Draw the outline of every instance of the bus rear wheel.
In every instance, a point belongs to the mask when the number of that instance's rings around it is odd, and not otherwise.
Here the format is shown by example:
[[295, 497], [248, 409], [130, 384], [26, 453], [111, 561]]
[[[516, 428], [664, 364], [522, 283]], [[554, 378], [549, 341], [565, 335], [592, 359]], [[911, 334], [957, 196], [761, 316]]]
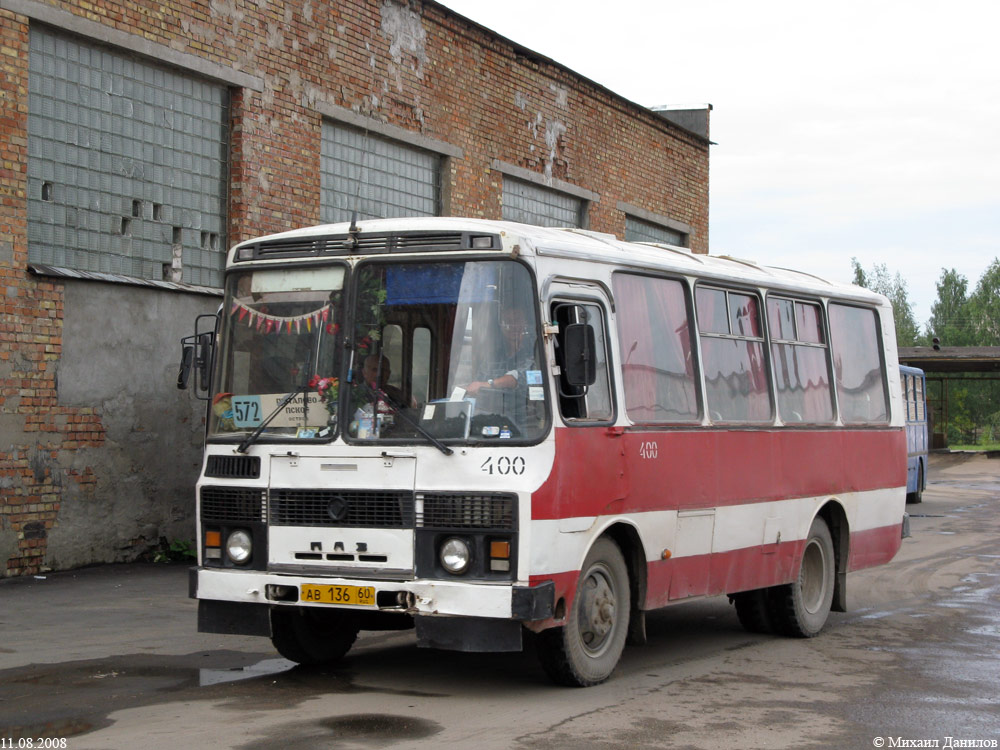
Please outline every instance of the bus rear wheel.
[[790, 584], [773, 588], [771, 593], [772, 611], [772, 621], [779, 632], [796, 637], [814, 637], [821, 631], [827, 620], [833, 600], [835, 575], [835, 557], [832, 536], [824, 519], [818, 516], [813, 521], [804, 547], [798, 579]]
[[598, 684], [608, 679], [619, 661], [627, 638], [631, 603], [628, 573], [624, 558], [617, 544], [608, 538], [600, 538], [593, 546], [585, 559], [577, 585], [573, 605], [564, 626], [543, 631], [538, 638], [538, 652], [543, 667], [552, 680], [560, 684], [584, 687]]
[[315, 666], [335, 663], [343, 658], [357, 638], [360, 629], [349, 614], [334, 610], [316, 610], [309, 608], [276, 607], [271, 610], [271, 640], [275, 648], [282, 657], [302, 665]]

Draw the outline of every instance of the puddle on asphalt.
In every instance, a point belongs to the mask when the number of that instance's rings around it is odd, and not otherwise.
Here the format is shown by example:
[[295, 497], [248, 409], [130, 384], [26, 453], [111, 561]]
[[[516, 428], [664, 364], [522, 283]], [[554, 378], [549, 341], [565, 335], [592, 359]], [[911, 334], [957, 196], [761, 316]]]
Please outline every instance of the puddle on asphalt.
[[[191, 697], [222, 683], [245, 682], [249, 687], [239, 689], [240, 693], [255, 689], [250, 681], [268, 679], [282, 681], [286, 700], [290, 703], [314, 693], [317, 687], [294, 677], [276, 677], [294, 671], [295, 664], [283, 659], [266, 658], [247, 666], [230, 666], [246, 660], [247, 654], [221, 651], [176, 656], [128, 655], [107, 659], [51, 664], [36, 664], [0, 671], [0, 703], [4, 708], [0, 721], [0, 737], [19, 739], [76, 736], [104, 728], [112, 723], [108, 716], [110, 712], [172, 700], [175, 695], [187, 693]], [[327, 678], [323, 687], [328, 690], [345, 689], [337, 681]], [[211, 663], [213, 668], [201, 668], [199, 662]], [[221, 691], [238, 692], [233, 688], [221, 687]]]
[[[0, 738], [72, 737], [105, 728], [114, 722], [108, 716], [113, 712], [178, 700], [220, 700], [219, 710], [245, 707], [247, 699], [256, 700], [262, 708], [290, 708], [319, 694], [377, 693], [423, 697], [443, 697], [436, 693], [381, 686], [356, 684], [348, 664], [327, 669], [302, 667], [273, 655], [245, 664], [255, 655], [230, 651], [213, 651], [174, 656], [135, 654], [106, 659], [50, 664], [36, 664], [0, 671]], [[438, 730], [413, 724], [413, 719], [404, 727], [390, 717], [377, 723], [379, 736], [387, 736], [397, 729], [408, 737]]]
[[245, 667], [234, 667], [227, 669], [199, 669], [199, 686], [201, 687], [280, 674], [295, 668], [296, 663], [280, 658], [267, 659]]
[[321, 747], [327, 748], [356, 747], [360, 744], [381, 747], [386, 743], [427, 738], [439, 733], [444, 728], [436, 722], [420, 717], [400, 715], [368, 713], [329, 717], [315, 721], [299, 721], [270, 728], [266, 735], [248, 744], [240, 746], [240, 750], [273, 750], [276, 746], [292, 750]]
[[378, 739], [416, 739], [428, 737], [442, 730], [436, 722], [417, 717], [394, 715], [370, 714], [360, 714], [358, 715], [333, 717], [316, 722], [322, 727], [330, 731], [337, 737], [361, 739], [365, 738]]

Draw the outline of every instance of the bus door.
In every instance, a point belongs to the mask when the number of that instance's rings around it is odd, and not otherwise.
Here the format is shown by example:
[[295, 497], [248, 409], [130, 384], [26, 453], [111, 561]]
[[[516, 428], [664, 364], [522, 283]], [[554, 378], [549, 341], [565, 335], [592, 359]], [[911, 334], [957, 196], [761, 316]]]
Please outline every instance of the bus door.
[[[623, 429], [614, 426], [616, 416], [608, 330], [608, 311], [610, 307], [608, 296], [599, 285], [582, 282], [562, 282], [550, 285], [547, 318], [559, 331], [549, 336], [549, 355], [553, 364], [553, 387], [564, 427], [557, 429], [556, 438], [557, 450], [556, 469], [560, 477], [560, 485], [570, 492], [561, 493], [566, 500], [558, 515], [563, 518], [595, 516], [621, 511], [628, 492], [628, 478], [625, 470]], [[579, 352], [572, 338], [582, 332], [587, 332], [592, 382], [586, 385], [574, 385], [567, 375], [573, 364], [566, 357], [579, 357]]]

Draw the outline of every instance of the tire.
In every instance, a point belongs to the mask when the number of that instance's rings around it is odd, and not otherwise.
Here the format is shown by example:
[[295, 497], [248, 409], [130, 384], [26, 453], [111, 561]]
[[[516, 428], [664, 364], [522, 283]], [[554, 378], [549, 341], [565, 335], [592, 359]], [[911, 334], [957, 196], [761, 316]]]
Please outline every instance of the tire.
[[825, 521], [818, 516], [813, 522], [803, 552], [798, 579], [794, 583], [770, 589], [771, 611], [772, 620], [776, 629], [783, 634], [795, 637], [814, 637], [821, 631], [831, 610], [835, 579], [835, 555], [832, 537]]
[[334, 610], [316, 610], [309, 608], [276, 607], [271, 610], [271, 640], [275, 648], [282, 657], [299, 664], [312, 666], [331, 664], [340, 661], [355, 642], [359, 629], [350, 614]]
[[922, 502], [922, 495], [925, 485], [925, 471], [922, 461], [918, 465], [918, 480], [916, 492], [906, 494], [906, 504], [918, 504]]
[[538, 653], [543, 667], [551, 679], [558, 684], [583, 687], [599, 684], [609, 678], [619, 661], [628, 633], [631, 602], [628, 571], [620, 548], [610, 539], [602, 536], [593, 546], [585, 559], [577, 585], [573, 604], [565, 626], [546, 630], [538, 638]]
[[770, 593], [769, 589], [757, 589], [731, 595], [731, 599], [735, 606], [738, 619], [743, 628], [750, 633], [769, 634], [775, 632], [772, 620]]

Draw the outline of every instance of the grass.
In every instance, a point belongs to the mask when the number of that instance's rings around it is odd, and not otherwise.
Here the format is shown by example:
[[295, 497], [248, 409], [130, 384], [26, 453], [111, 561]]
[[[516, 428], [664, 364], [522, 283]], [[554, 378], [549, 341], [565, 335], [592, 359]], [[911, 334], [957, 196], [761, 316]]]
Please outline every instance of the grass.
[[996, 451], [1000, 450], [1000, 442], [992, 442], [988, 443], [971, 445], [948, 445], [949, 450], [954, 451]]

